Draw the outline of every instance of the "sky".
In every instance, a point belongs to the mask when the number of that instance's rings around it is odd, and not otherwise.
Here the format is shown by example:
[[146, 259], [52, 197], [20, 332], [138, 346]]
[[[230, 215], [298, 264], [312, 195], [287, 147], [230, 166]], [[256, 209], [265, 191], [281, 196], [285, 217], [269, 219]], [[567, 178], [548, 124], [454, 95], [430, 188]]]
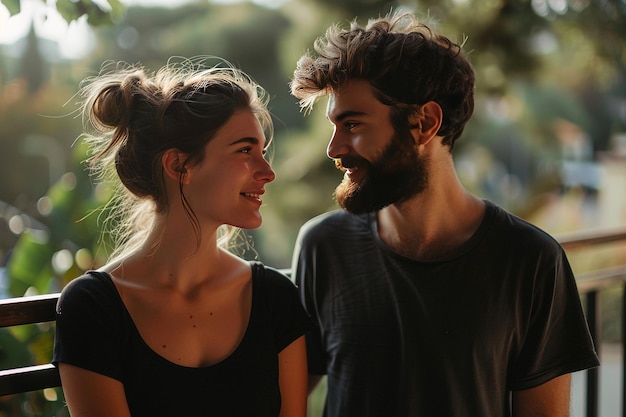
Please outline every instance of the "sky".
[[[10, 46], [23, 37], [28, 33], [32, 21], [36, 32], [39, 37], [57, 42], [60, 54], [63, 58], [70, 59], [79, 58], [89, 50], [94, 41], [93, 36], [86, 22], [86, 16], [69, 24], [60, 15], [53, 6], [57, 0], [47, 0], [47, 4], [41, 0], [21, 0], [21, 12], [11, 18], [8, 11], [4, 5], [0, 4], [0, 46], [7, 45], [11, 54]], [[126, 6], [135, 5], [170, 7], [176, 7], [194, 0], [121, 0]], [[256, 3], [270, 7], [275, 7], [285, 2], [285, 0], [278, 1], [274, 0], [251, 0]], [[234, 3], [246, 0], [211, 0], [212, 2], [225, 4]]]
[[0, 44], [8, 46], [7, 51], [10, 55], [12, 45], [27, 34], [32, 21], [38, 37], [55, 41], [59, 43], [59, 51], [64, 58], [77, 58], [89, 48], [91, 35], [84, 18], [68, 24], [54, 8], [46, 5], [40, 0], [22, 0], [20, 13], [11, 17], [8, 11], [4, 6], [0, 4]]

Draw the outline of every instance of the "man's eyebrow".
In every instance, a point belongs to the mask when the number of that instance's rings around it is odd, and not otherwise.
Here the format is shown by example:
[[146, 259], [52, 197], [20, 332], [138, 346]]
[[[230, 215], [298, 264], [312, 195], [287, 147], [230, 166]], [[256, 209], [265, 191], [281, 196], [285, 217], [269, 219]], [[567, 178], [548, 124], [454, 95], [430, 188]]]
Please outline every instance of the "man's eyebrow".
[[333, 117], [330, 113], [328, 116], [329, 119], [335, 122], [340, 122], [345, 119], [351, 117], [359, 116], [363, 116], [367, 114], [363, 111], [347, 110], [343, 112], [342, 112], [335, 116]]

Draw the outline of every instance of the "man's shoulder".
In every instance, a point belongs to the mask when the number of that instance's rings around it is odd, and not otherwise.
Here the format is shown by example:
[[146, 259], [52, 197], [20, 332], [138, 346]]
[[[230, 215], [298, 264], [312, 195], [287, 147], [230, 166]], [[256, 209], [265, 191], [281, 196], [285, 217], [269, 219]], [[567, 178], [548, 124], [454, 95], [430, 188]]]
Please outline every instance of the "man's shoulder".
[[316, 216], [307, 221], [301, 228], [301, 231], [306, 232], [310, 232], [316, 230], [334, 229], [339, 228], [343, 229], [358, 226], [362, 227], [367, 224], [367, 215], [353, 215], [341, 209], [337, 209]]
[[489, 203], [493, 221], [491, 223], [492, 231], [507, 241], [516, 243], [530, 248], [534, 247], [541, 250], [552, 248], [557, 250], [561, 247], [554, 237], [540, 227], [523, 218], [504, 209], [493, 203]]
[[321, 214], [308, 220], [300, 229], [299, 238], [306, 241], [325, 239], [342, 236], [348, 236], [360, 231], [365, 232], [369, 230], [368, 221], [368, 215], [353, 215], [341, 209], [337, 209], [326, 213]]

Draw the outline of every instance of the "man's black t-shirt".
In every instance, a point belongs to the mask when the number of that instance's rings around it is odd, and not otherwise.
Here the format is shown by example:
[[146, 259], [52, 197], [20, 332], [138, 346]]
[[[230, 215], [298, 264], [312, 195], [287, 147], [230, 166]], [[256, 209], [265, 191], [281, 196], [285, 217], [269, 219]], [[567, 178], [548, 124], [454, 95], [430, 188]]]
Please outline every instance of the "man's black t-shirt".
[[253, 263], [252, 286], [252, 305], [248, 327], [240, 344], [230, 356], [215, 365], [197, 368], [180, 366], [165, 359], [150, 348], [140, 336], [109, 275], [101, 272], [91, 272], [70, 282], [64, 289], [57, 306], [57, 327], [53, 363], [63, 362], [111, 377], [123, 383], [132, 417], [267, 416], [275, 417], [279, 415], [281, 401], [278, 383], [278, 353], [305, 332], [311, 323], [299, 300], [295, 286], [288, 278], [278, 272], [259, 263]]
[[541, 230], [488, 202], [483, 223], [470, 240], [443, 258], [426, 262], [419, 262], [397, 255], [379, 239], [375, 214], [355, 216], [337, 210], [309, 221], [301, 230], [295, 252], [293, 271], [305, 306], [317, 325], [307, 336], [310, 374], [328, 375], [327, 416], [501, 417], [510, 415], [510, 391], [531, 388], [563, 374], [599, 365], [585, 321], [573, 275], [561, 246]]

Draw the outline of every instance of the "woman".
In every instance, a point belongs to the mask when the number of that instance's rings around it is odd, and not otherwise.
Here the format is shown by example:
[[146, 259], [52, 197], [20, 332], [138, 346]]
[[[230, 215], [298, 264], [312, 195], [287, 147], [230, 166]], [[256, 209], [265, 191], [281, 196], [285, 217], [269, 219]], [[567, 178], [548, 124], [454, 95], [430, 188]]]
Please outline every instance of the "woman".
[[310, 322], [300, 303], [295, 286], [284, 275], [257, 262], [246, 262], [223, 248], [223, 225], [248, 229], [261, 226], [260, 208], [266, 185], [276, 177], [264, 155], [271, 139], [272, 125], [263, 90], [242, 72], [229, 66], [201, 69], [190, 60], [181, 65], [169, 64], [152, 76], [141, 67], [125, 65], [88, 80], [81, 89], [83, 117], [96, 131], [87, 138], [92, 150], [90, 165], [101, 177], [121, 184], [112, 203], [121, 218], [112, 219], [119, 242], [108, 264], [71, 281], [64, 289], [58, 305], [54, 362], [58, 367], [71, 417], [242, 416], [306, 416], [306, 370], [304, 336]]

